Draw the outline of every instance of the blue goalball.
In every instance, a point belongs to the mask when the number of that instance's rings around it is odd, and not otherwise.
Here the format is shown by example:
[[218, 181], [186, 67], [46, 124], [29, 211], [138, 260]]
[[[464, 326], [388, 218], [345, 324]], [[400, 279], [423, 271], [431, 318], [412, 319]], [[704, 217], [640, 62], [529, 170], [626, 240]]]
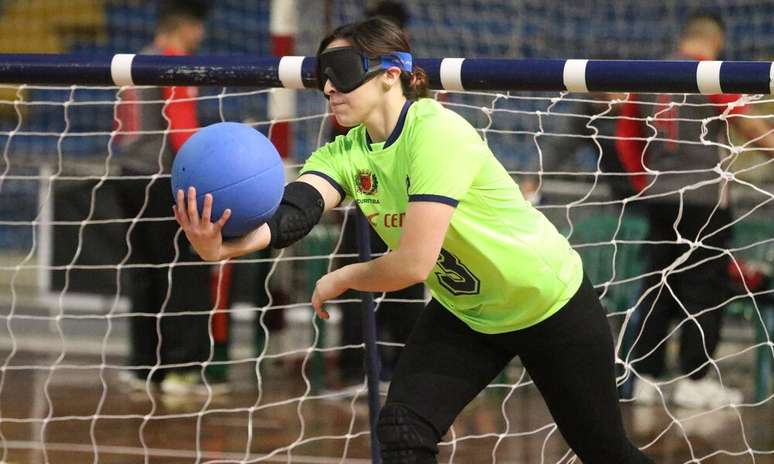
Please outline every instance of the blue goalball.
[[262, 134], [248, 125], [232, 122], [221, 122], [201, 128], [185, 142], [175, 157], [172, 168], [171, 179], [173, 199], [180, 188], [186, 193], [189, 185], [196, 188], [198, 210], [201, 215], [205, 193], [213, 195], [212, 221], [218, 220], [226, 209], [231, 209], [232, 214], [222, 229], [223, 237], [240, 237], [266, 222], [276, 211], [284, 191], [284, 165], [274, 145]]

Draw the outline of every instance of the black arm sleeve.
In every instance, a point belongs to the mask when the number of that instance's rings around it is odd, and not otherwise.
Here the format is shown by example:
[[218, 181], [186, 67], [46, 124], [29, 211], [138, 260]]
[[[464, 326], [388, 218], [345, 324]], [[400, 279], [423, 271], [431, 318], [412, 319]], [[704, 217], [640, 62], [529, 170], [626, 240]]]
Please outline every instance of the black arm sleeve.
[[295, 181], [290, 183], [285, 187], [284, 194], [279, 207], [268, 223], [271, 233], [271, 240], [270, 244], [272, 248], [284, 248], [306, 236], [319, 221], [324, 209], [324, 201], [318, 190], [311, 185], [304, 182]]

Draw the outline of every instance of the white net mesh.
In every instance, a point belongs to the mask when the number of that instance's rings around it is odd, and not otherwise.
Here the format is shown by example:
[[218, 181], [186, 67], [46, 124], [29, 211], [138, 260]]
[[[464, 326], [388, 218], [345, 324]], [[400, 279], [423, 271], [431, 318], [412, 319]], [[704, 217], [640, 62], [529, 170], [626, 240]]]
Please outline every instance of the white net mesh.
[[[130, 321], [149, 316], [153, 332], [166, 334], [155, 310], [129, 312], [128, 292], [136, 268], [157, 268], [173, 283], [172, 269], [190, 266], [181, 261], [180, 249], [168, 262], [131, 261], [129, 228], [160, 221], [126, 213], [117, 204], [115, 185], [131, 179], [120, 169], [127, 156], [113, 123], [120, 95], [116, 88], [0, 86], [3, 154], [0, 171], [0, 278], [2, 363], [0, 369], [0, 462], [368, 462], [368, 413], [361, 381], [347, 382], [338, 365], [347, 354], [363, 355], [361, 342], [343, 343], [341, 311], [326, 325], [314, 325], [308, 303], [314, 279], [352, 255], [353, 245], [341, 226], [353, 218], [345, 207], [315, 229], [311, 236], [285, 252], [242, 257], [226, 268], [216, 268], [205, 284], [231, 288], [199, 309], [184, 307], [162, 320], [198, 315], [207, 319], [206, 361], [192, 366], [207, 379], [197, 394], [160, 392], [149, 382], [132, 382], [121, 373], [178, 366], [174, 363], [133, 364], [127, 360]], [[439, 93], [434, 96], [474, 124], [509, 171], [583, 256], [587, 272], [602, 295], [616, 337], [620, 386], [628, 399], [633, 377], [648, 387], [637, 393], [654, 397], [651, 407], [622, 399], [626, 425], [634, 442], [662, 462], [768, 462], [774, 454], [771, 420], [774, 404], [769, 373], [774, 359], [771, 263], [774, 258], [772, 153], [757, 150], [734, 132], [729, 114], [691, 120], [701, 129], [721, 124], [720, 140], [684, 136], [674, 139], [646, 129], [640, 141], [652, 145], [672, 141], [683, 147], [716, 144], [719, 161], [704, 169], [712, 186], [726, 185], [734, 215], [722, 224], [708, 223], [699, 235], [681, 237], [682, 243], [730, 257], [734, 268], [746, 271], [747, 280], [728, 278], [729, 295], [699, 308], [701, 314], [724, 313], [723, 338], [716, 351], [704, 357], [711, 378], [744, 394], [734, 406], [678, 407], [673, 400], [680, 378], [678, 334], [697, 319], [683, 316], [643, 354], [632, 347], [644, 339], [637, 322], [652, 313], [647, 295], [676, 293], [669, 276], [698, 272], [687, 254], [664, 267], [667, 285], [652, 284], [644, 262], [661, 243], [648, 237], [639, 194], [629, 191], [629, 176], [615, 166], [616, 128], [624, 102], [609, 95], [483, 93]], [[529, 2], [410, 2], [411, 34], [419, 56], [472, 56], [656, 58], [667, 54], [684, 12], [707, 2], [657, 2], [642, 6], [605, 2], [556, 7]], [[460, 417], [441, 445], [442, 462], [572, 462], [572, 457], [527, 375], [516, 360]], [[227, 2], [216, 10], [207, 51], [267, 53], [266, 6]], [[724, 12], [729, 26], [729, 59], [766, 59], [773, 49], [770, 1], [714, 2]], [[266, 134], [276, 125], [266, 115], [267, 90], [202, 88], [198, 101], [201, 122], [247, 121]], [[328, 136], [329, 122], [321, 97], [312, 91], [299, 93], [298, 115], [290, 121], [295, 141], [289, 172]], [[152, 9], [116, 1], [105, 13], [116, 52], [144, 47], [151, 25], [127, 20], [139, 11], [152, 16]], [[307, 13], [330, 18], [331, 24], [358, 18], [365, 9], [361, 1], [303, 4]], [[661, 378], [644, 380], [638, 363], [663, 346], [670, 360]], [[749, 116], [774, 124], [774, 99], [748, 96]], [[323, 31], [308, 27], [299, 34], [297, 53], [310, 55]], [[733, 231], [731, 243], [719, 250], [710, 239], [724, 229]], [[389, 302], [406, 303], [404, 298], [377, 296], [378, 312]], [[665, 111], [645, 96], [635, 96], [642, 108]], [[133, 178], [143, 186], [164, 178], [143, 173]], [[379, 345], [390, 348], [401, 343], [382, 332]], [[680, 110], [694, 107], [688, 96], [673, 98]], [[689, 192], [699, 186], [691, 181], [672, 192]], [[141, 188], [140, 203], [147, 206], [151, 194]], [[228, 337], [224, 337], [224, 314], [231, 318]], [[658, 177], [672, 177], [674, 172], [658, 170]], [[644, 127], [657, 127], [642, 114]]]
[[[271, 460], [271, 456], [307, 458], [323, 448], [330, 456], [363, 457], [367, 446], [367, 421], [363, 389], [344, 390], [334, 365], [344, 351], [362, 352], [362, 344], [341, 345], [336, 320], [322, 332], [313, 326], [308, 301], [312, 281], [345, 255], [338, 220], [328, 221], [287, 253], [239, 258], [232, 266], [253, 276], [250, 286], [267, 288], [268, 300], [258, 305], [251, 296], [226, 311], [240, 321], [233, 327], [230, 359], [223, 358], [214, 322], [205, 343], [211, 348], [203, 369], [227, 371], [232, 395], [222, 397], [215, 382], [199, 396], [154, 393], [149, 382], [130, 395], [121, 379], [127, 345], [127, 320], [141, 315], [127, 312], [126, 279], [131, 267], [156, 266], [150, 263], [129, 263], [125, 242], [128, 226], [150, 220], [127, 216], [112, 208], [110, 184], [127, 180], [114, 171], [123, 155], [111, 149], [118, 132], [73, 133], [64, 126], [53, 162], [30, 165], [13, 148], [15, 139], [33, 135], [22, 129], [7, 133], [3, 180], [4, 231], [28, 237], [6, 248], [2, 271], [5, 276], [4, 333], [5, 356], [2, 373], [3, 427], [6, 454], [43, 445], [50, 457], [59, 452], [91, 452], [108, 462], [111, 454], [198, 456], [202, 459]], [[623, 103], [591, 99], [587, 96], [525, 97], [514, 95], [477, 95], [490, 101], [484, 108], [456, 102], [459, 95], [443, 95], [445, 103], [474, 121], [499, 155], [505, 147], [533, 143], [534, 170], [512, 171], [525, 189], [531, 184], [541, 200], [538, 206], [573, 241], [604, 300], [617, 335], [621, 384], [638, 375], [637, 356], [630, 346], [640, 338], [631, 319], [647, 317], [648, 307], [635, 313], [641, 293], [659, 288], [642, 288], [647, 279], [642, 261], [656, 243], [648, 240], [637, 212], [638, 195], [615, 197], [616, 180], [626, 179], [624, 173], [605, 171], [603, 158], [615, 155], [603, 150], [615, 136], [603, 131], [610, 109]], [[655, 407], [625, 409], [638, 442], [658, 454], [664, 446], [677, 446], [676, 455], [703, 459], [717, 452], [762, 457], [772, 451], [766, 433], [744, 432], [771, 411], [771, 393], [756, 399], [755, 386], [771, 358], [771, 283], [752, 281], [727, 298], [701, 310], [725, 312], [727, 321], [719, 350], [706, 358], [716, 376], [728, 387], [741, 389], [746, 398], [740, 405], [686, 411], [669, 402], [676, 382], [685, 376], [674, 367], [654, 384], [659, 395]], [[526, 404], [541, 411], [539, 397], [517, 362], [489, 389], [498, 394], [482, 397], [445, 439], [444, 454], [461, 459], [484, 448], [505, 460], [544, 446], [547, 460], [566, 454], [544, 410], [526, 420], [520, 410]], [[755, 154], [752, 146], [728, 142], [718, 144], [736, 177], [716, 177], [731, 189], [736, 218], [724, 225], [736, 232], [734, 244], [721, 250], [741, 266], [769, 275], [772, 249], [770, 156]], [[72, 158], [64, 147], [66, 137], [92, 137], [109, 141], [101, 156]], [[694, 435], [708, 419], [738, 429], [719, 445], [698, 442]], [[156, 442], [156, 431], [189, 427], [187, 448], [173, 451]], [[16, 392], [14, 384], [32, 376], [33, 387], [26, 391], [36, 408], [20, 410], [8, 400]], [[124, 421], [122, 439], [135, 442], [135, 448], [102, 436], [114, 421]], [[205, 440], [213, 430], [229, 431], [220, 449]], [[680, 259], [662, 271], [678, 274], [693, 271]], [[718, 230], [709, 228], [702, 237], [683, 237], [699, 248]], [[568, 131], [565, 119], [577, 119], [591, 131]], [[673, 349], [679, 332], [674, 328], [660, 341]], [[756, 98], [750, 106], [763, 109], [773, 104], [771, 98]], [[82, 430], [82, 442], [71, 435], [61, 442], [63, 430]], [[184, 310], [171, 316], [205, 314], [214, 321], [216, 313]], [[573, 111], [586, 104], [597, 105], [595, 112]], [[59, 103], [67, 122], [71, 103]], [[312, 117], [320, 127], [326, 125], [325, 114]], [[221, 99], [248, 97], [258, 91], [225, 96]], [[158, 362], [149, 368], [176, 367]], [[256, 123], [257, 129], [271, 129], [266, 123]], [[520, 123], [521, 130], [501, 129]], [[131, 408], [120, 399], [129, 394]], [[678, 140], [682, 144], [702, 143], [694, 140]], [[153, 175], [137, 179], [149, 184]], [[276, 316], [284, 313], [284, 329]], [[80, 295], [100, 291], [100, 297]], [[678, 326], [693, 323], [685, 317]]]

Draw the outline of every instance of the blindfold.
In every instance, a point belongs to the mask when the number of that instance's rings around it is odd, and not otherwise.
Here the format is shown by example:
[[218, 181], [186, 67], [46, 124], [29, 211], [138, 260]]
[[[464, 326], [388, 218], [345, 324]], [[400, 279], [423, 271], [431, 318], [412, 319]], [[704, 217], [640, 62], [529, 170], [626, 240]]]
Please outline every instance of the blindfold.
[[391, 67], [398, 67], [401, 71], [412, 72], [412, 54], [405, 52], [395, 52], [375, 58], [370, 58], [359, 53], [353, 46], [329, 48], [318, 56], [318, 80], [321, 91], [326, 80], [330, 80], [338, 92], [348, 93], [357, 88], [378, 73]]

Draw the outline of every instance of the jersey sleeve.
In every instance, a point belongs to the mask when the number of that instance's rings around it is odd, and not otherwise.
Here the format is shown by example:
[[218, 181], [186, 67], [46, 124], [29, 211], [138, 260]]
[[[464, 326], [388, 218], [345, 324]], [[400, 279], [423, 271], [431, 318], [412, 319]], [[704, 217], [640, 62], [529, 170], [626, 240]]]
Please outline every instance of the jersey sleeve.
[[740, 106], [739, 104], [731, 106], [734, 103], [742, 97], [738, 94], [714, 94], [707, 97], [713, 104], [718, 105], [717, 109], [719, 114], [722, 114], [729, 105], [731, 108], [728, 114], [743, 114], [747, 113], [747, 106], [742, 104]]
[[323, 146], [316, 150], [306, 161], [300, 171], [299, 175], [309, 174], [316, 175], [326, 180], [338, 191], [341, 196], [342, 201], [352, 193], [346, 189], [347, 184], [345, 176], [345, 172], [339, 161], [340, 157], [336, 148], [338, 144], [334, 141]]
[[[198, 94], [197, 88], [193, 87], [174, 86], [172, 87], [162, 87], [162, 94], [165, 104], [163, 111], [165, 118], [169, 120], [169, 142], [172, 149], [173, 153], [177, 153], [185, 142], [188, 140], [199, 127], [197, 116], [197, 102], [195, 98]], [[163, 55], [168, 56], [180, 56], [186, 54], [180, 50], [170, 47], [163, 50]]]
[[164, 114], [169, 121], [169, 139], [173, 152], [177, 153], [183, 145], [193, 134], [199, 126], [197, 119], [197, 111], [196, 102], [191, 94], [193, 88], [187, 87], [176, 86], [162, 88], [162, 94], [166, 103], [163, 110]]
[[624, 168], [629, 174], [628, 179], [635, 192], [640, 192], [645, 188], [647, 180], [645, 176], [645, 169], [643, 163], [643, 154], [645, 149], [644, 134], [639, 106], [635, 103], [636, 95], [632, 94], [629, 101], [624, 104], [621, 110], [621, 118], [617, 119], [616, 130], [616, 154]]
[[461, 199], [470, 189], [488, 153], [488, 149], [473, 127], [463, 120], [459, 123], [448, 124], [448, 119], [439, 119], [418, 124], [410, 152], [407, 183], [409, 196], [409, 201], [431, 201], [443, 203], [456, 207]]

